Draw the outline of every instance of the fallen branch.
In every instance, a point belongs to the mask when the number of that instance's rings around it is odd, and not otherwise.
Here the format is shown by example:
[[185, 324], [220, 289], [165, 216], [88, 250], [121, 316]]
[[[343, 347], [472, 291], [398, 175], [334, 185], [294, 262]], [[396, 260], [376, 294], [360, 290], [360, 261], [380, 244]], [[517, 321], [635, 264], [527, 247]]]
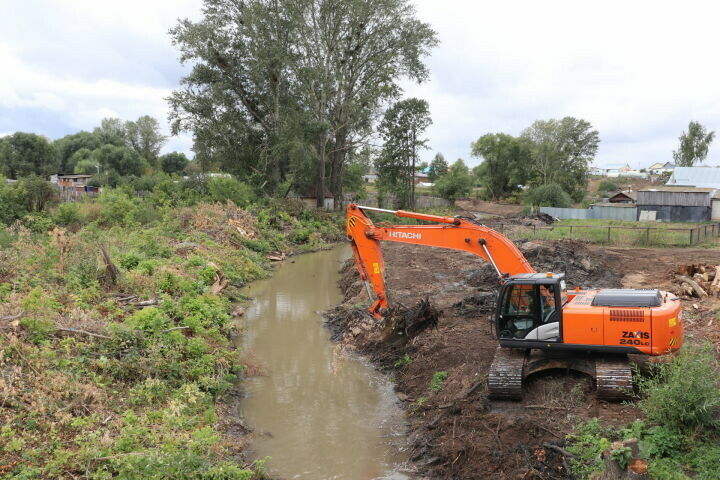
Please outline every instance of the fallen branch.
[[105, 339], [111, 339], [111, 337], [109, 336], [104, 335], [86, 331], [72, 328], [57, 328], [57, 330], [63, 332], [76, 333], [93, 337]]
[[698, 297], [703, 298], [708, 296], [707, 292], [695, 281], [687, 276], [681, 275], [676, 277], [677, 280], [687, 283], [693, 290]]
[[543, 443], [543, 447], [556, 451], [566, 457], [571, 458], [577, 458], [576, 455], [575, 455], [560, 447], [559, 446], [547, 443]]
[[131, 306], [140, 307], [144, 307], [157, 305], [161, 302], [160, 301], [159, 299], [152, 299], [138, 302], [134, 302], [130, 304]]
[[536, 409], [541, 409], [562, 410], [568, 410], [568, 408], [564, 407], [556, 406], [536, 405], [527, 405], [523, 407], [525, 408]]
[[20, 313], [13, 315], [6, 316], [2, 317], [0, 317], [0, 321], [11, 321], [16, 320], [20, 318], [25, 315], [25, 311], [21, 311]]
[[189, 329], [190, 327], [188, 326], [177, 326], [179, 327], [168, 328], [170, 329], [161, 330], [161, 333], [166, 333], [171, 331]]

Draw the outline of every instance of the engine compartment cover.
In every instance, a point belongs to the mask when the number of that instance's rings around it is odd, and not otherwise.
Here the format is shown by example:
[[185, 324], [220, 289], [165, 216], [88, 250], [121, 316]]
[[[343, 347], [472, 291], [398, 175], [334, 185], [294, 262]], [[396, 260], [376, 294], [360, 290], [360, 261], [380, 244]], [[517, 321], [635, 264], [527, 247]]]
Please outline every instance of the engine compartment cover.
[[656, 289], [601, 289], [596, 294], [592, 302], [592, 306], [619, 307], [656, 307], [661, 305], [662, 301], [662, 296], [660, 291]]

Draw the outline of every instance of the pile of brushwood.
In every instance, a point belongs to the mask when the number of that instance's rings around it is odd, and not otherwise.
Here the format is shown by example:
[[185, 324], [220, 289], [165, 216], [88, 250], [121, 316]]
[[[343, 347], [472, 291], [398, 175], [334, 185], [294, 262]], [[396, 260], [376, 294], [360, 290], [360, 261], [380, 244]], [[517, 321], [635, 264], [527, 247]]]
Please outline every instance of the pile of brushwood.
[[704, 298], [710, 296], [716, 297], [720, 296], [720, 265], [692, 264], [687, 265], [682, 265], [677, 271], [671, 272], [671, 278], [676, 286], [675, 291], [679, 296]]
[[93, 202], [62, 205], [43, 214], [43, 221], [31, 224], [19, 221], [0, 231], [0, 477], [17, 479], [44, 478], [141, 478], [252, 479], [264, 477], [262, 462], [246, 463], [243, 454], [244, 438], [223, 414], [223, 395], [232, 389], [243, 370], [238, 350], [229, 337], [235, 327], [232, 301], [240, 299], [238, 286], [269, 274], [269, 255], [323, 247], [341, 236], [335, 217], [303, 210], [301, 206], [271, 200], [241, 208], [224, 202], [174, 206], [152, 199], [140, 199], [122, 191], [109, 190]]

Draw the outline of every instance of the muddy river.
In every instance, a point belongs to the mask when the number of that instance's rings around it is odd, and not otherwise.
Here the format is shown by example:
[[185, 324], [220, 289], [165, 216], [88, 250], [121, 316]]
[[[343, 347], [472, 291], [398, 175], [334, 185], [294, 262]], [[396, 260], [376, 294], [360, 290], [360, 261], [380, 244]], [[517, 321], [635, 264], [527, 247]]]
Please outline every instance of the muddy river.
[[250, 378], [245, 383], [247, 395], [241, 402], [241, 412], [255, 432], [252, 448], [255, 458], [272, 457], [267, 465], [270, 473], [281, 479], [321, 480], [325, 479], [361, 480], [380, 479], [409, 479], [401, 470], [405, 457], [400, 447], [404, 442], [404, 421], [390, 382], [360, 360], [339, 352], [330, 340], [319, 312], [343, 300], [337, 285], [339, 267], [350, 255], [349, 247], [343, 246], [335, 249], [298, 256], [278, 267], [272, 278], [255, 282], [244, 290], [244, 294], [255, 299], [249, 304], [243, 319], [244, 327], [243, 346], [247, 354], [268, 371], [266, 375]]

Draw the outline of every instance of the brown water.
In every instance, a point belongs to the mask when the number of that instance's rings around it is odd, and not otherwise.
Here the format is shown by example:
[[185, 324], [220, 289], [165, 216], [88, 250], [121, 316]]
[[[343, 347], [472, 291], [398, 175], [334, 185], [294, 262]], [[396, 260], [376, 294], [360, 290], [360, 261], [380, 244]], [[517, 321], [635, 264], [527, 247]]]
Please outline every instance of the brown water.
[[272, 474], [282, 479], [324, 480], [410, 479], [398, 470], [405, 457], [398, 446], [405, 441], [402, 416], [390, 383], [361, 360], [342, 354], [329, 339], [329, 332], [323, 326], [320, 311], [343, 301], [337, 285], [339, 266], [350, 254], [349, 247], [345, 246], [331, 250], [302, 255], [280, 266], [271, 278], [253, 283], [243, 293], [255, 299], [245, 313], [243, 345], [247, 353], [269, 370], [267, 375], [248, 379], [245, 385], [248, 394], [241, 404], [242, 414], [256, 433], [253, 442], [254, 455], [258, 458], [269, 456], [268, 468]]

